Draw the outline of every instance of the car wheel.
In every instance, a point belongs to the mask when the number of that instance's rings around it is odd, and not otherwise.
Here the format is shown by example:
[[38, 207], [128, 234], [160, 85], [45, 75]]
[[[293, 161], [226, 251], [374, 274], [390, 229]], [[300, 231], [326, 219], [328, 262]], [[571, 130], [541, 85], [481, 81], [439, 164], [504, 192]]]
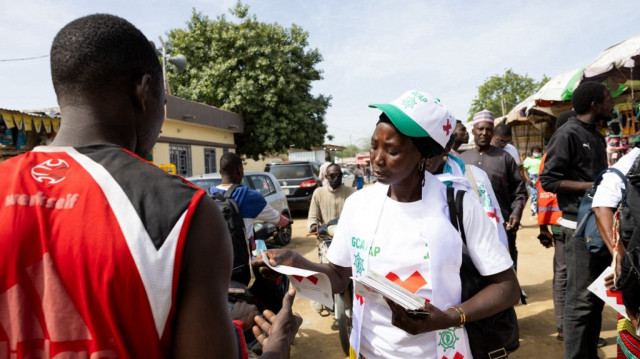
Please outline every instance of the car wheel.
[[[284, 246], [290, 243], [292, 236], [292, 225], [290, 222], [288, 225], [278, 230], [277, 234], [274, 237], [274, 241], [281, 246]], [[288, 218], [291, 219], [291, 215], [288, 213], [284, 213], [283, 215]]]

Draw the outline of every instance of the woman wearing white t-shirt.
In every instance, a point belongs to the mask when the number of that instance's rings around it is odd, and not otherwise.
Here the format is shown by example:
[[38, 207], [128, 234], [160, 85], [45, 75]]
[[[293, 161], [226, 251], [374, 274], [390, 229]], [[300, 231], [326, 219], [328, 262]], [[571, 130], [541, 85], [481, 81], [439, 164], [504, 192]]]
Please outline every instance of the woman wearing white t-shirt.
[[368, 269], [382, 275], [427, 300], [424, 308], [429, 314], [423, 317], [412, 316], [399, 306], [374, 293], [366, 292], [362, 295], [353, 295], [353, 330], [350, 338], [352, 357], [375, 358], [472, 358], [463, 324], [484, 318], [513, 306], [519, 300], [519, 289], [510, 258], [505, 248], [498, 240], [496, 231], [478, 202], [470, 196], [464, 196], [464, 226], [479, 234], [467, 238], [469, 254], [480, 273], [487, 277], [490, 284], [472, 298], [461, 304], [461, 286], [459, 272], [463, 247], [461, 238], [449, 221], [445, 186], [423, 168], [425, 159], [442, 152], [456, 121], [437, 98], [423, 92], [408, 91], [390, 104], [370, 105], [383, 111], [371, 140], [371, 162], [377, 184], [356, 192], [346, 202], [328, 256], [330, 264], [312, 263], [291, 250], [271, 250], [267, 252], [272, 265], [283, 264], [326, 273], [330, 279], [334, 293], [342, 292], [347, 286], [351, 276], [362, 276]]

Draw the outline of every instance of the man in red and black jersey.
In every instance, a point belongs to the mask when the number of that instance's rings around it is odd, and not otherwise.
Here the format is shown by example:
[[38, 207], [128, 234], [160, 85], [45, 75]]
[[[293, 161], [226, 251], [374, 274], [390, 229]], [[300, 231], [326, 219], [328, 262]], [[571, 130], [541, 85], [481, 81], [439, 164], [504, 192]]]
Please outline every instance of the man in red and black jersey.
[[[123, 19], [108, 15], [92, 15], [72, 21], [56, 35], [51, 50], [51, 67], [53, 83], [61, 110], [61, 127], [51, 146], [41, 147], [0, 164], [0, 262], [0, 358], [83, 356], [111, 358], [233, 358], [239, 356], [227, 302], [232, 257], [228, 231], [216, 205], [204, 192], [177, 176], [171, 176], [143, 160], [155, 144], [164, 118], [164, 92], [161, 67], [154, 49], [140, 31]], [[282, 312], [272, 319], [270, 338], [264, 349], [265, 357], [287, 357], [291, 341], [301, 322], [290, 310], [292, 297], [288, 295]]]

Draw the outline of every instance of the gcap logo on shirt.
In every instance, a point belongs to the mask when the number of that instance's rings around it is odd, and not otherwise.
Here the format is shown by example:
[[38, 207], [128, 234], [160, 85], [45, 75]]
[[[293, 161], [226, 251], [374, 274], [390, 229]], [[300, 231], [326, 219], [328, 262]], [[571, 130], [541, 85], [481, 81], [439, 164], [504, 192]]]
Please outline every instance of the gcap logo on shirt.
[[48, 160], [35, 166], [31, 170], [31, 174], [33, 178], [37, 181], [42, 183], [55, 184], [60, 182], [65, 179], [67, 173], [69, 169], [69, 164], [65, 161], [61, 159], [48, 159]]

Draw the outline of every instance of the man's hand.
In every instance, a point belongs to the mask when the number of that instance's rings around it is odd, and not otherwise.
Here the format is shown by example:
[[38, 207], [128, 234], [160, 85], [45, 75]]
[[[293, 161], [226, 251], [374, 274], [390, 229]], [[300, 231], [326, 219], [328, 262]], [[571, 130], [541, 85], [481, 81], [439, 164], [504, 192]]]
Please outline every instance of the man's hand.
[[314, 223], [310, 227], [309, 233], [317, 233], [318, 229], [318, 225]]
[[254, 318], [259, 315], [258, 309], [255, 305], [249, 304], [245, 302], [236, 302], [234, 306], [231, 311], [231, 320], [239, 320], [244, 322], [243, 331], [247, 331], [253, 327], [255, 323]]
[[[253, 268], [257, 268], [262, 276], [268, 279], [275, 279], [280, 278], [281, 274], [270, 269], [264, 262], [268, 259], [271, 266], [282, 265], [297, 267], [296, 263], [300, 254], [294, 251], [286, 249], [270, 249], [258, 255], [252, 263]], [[267, 258], [263, 258], [265, 254]]]
[[615, 256], [615, 265], [614, 270], [615, 270], [614, 274], [611, 274], [605, 277], [605, 285], [607, 289], [611, 290], [615, 290], [615, 282], [620, 274], [621, 272], [622, 259], [623, 259], [625, 255], [625, 250], [623, 245], [619, 245], [613, 250], [617, 252]]
[[506, 227], [505, 227], [507, 231], [516, 231], [519, 229], [520, 221], [520, 217], [512, 213], [509, 217], [507, 224], [506, 222]]
[[550, 232], [541, 230], [537, 238], [538, 238], [540, 242], [545, 248], [549, 248], [553, 246], [554, 242], [554, 238], [552, 234]]
[[293, 222], [287, 217], [281, 214], [280, 215], [279, 221], [276, 225], [277, 227], [282, 228], [287, 226]]
[[289, 358], [289, 348], [302, 322], [302, 318], [296, 313], [292, 313], [292, 306], [295, 296], [295, 290], [292, 289], [284, 296], [282, 308], [277, 315], [268, 310], [264, 310], [264, 318], [260, 316], [255, 316], [255, 321], [257, 325], [253, 327], [253, 334], [263, 348], [263, 353], [262, 358], [266, 358], [270, 357], [277, 358]]

